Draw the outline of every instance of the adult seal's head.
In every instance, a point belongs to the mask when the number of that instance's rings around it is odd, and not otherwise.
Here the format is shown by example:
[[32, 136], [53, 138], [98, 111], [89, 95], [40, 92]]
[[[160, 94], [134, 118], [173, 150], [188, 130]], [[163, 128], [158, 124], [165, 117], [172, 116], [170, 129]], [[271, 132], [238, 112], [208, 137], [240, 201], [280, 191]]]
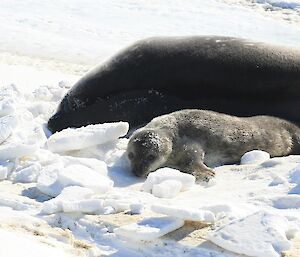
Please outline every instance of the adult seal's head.
[[172, 141], [168, 138], [167, 134], [162, 131], [149, 129], [150, 130], [140, 130], [136, 132], [131, 136], [127, 150], [127, 155], [131, 163], [131, 167], [133, 172], [136, 176], [142, 177], [146, 177], [150, 172], [154, 171], [160, 167], [166, 162], [170, 155], [172, 151]]

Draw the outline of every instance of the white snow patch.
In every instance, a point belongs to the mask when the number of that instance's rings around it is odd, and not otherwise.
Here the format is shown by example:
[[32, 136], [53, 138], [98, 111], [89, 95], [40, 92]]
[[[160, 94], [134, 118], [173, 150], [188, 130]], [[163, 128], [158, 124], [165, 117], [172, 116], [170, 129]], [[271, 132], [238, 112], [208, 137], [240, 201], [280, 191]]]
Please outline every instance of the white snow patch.
[[270, 159], [270, 154], [264, 151], [258, 150], [255, 150], [248, 152], [244, 154], [241, 158], [241, 165], [248, 164], [255, 164], [264, 162]]
[[53, 165], [49, 165], [42, 173], [39, 177], [37, 182], [37, 188], [42, 192], [51, 196], [57, 196], [65, 187], [70, 186], [80, 186], [85, 187], [91, 189], [94, 193], [98, 194], [102, 194], [110, 190], [113, 186], [113, 181], [100, 173], [107, 173], [105, 162], [103, 165], [104, 172], [99, 171], [99, 172], [83, 165], [77, 164], [70, 165], [66, 167], [63, 167], [63, 164]]
[[282, 251], [290, 249], [290, 243], [286, 236], [286, 229], [288, 225], [287, 219], [280, 216], [276, 216], [265, 212], [259, 212], [241, 219], [233, 221], [233, 222], [218, 229], [210, 234], [207, 238], [214, 243], [219, 246], [230, 251], [240, 254], [244, 254], [248, 256], [267, 257], [279, 257]]
[[152, 205], [151, 210], [157, 213], [163, 214], [189, 221], [197, 221], [213, 223], [215, 221], [215, 217], [214, 213], [208, 210], [205, 210], [193, 208], [189, 208], [181, 206], [167, 205]]
[[99, 199], [87, 199], [85, 200], [67, 201], [63, 201], [62, 204], [62, 208], [63, 212], [78, 212], [90, 214], [96, 214], [104, 210], [103, 204], [103, 200]]
[[7, 143], [0, 145], [0, 161], [13, 161], [18, 158], [23, 157], [29, 156], [36, 152], [38, 149], [39, 148], [38, 145], [28, 145], [20, 143]]
[[275, 208], [282, 209], [289, 209], [300, 208], [300, 195], [296, 194], [291, 194], [289, 195], [277, 197], [274, 197], [273, 200], [273, 205]]
[[1, 241], [0, 256], [10, 257], [23, 256], [38, 257], [43, 256], [54, 257], [58, 256], [63, 257], [70, 257], [74, 255], [68, 253], [62, 249], [58, 247], [54, 247], [46, 243], [41, 242], [32, 237], [23, 235], [23, 234], [19, 235], [15, 233], [1, 229], [0, 230], [0, 239]]
[[185, 191], [191, 189], [195, 183], [195, 178], [192, 174], [183, 173], [178, 170], [170, 168], [161, 168], [153, 172], [151, 172], [148, 176], [145, 182], [142, 187], [142, 190], [146, 192], [150, 192], [153, 190], [153, 186], [161, 183], [166, 180], [175, 180], [181, 182], [182, 186], [181, 190]]
[[184, 225], [184, 220], [170, 217], [156, 217], [154, 218], [148, 218], [141, 221], [140, 222], [127, 225], [114, 229], [114, 233], [119, 236], [135, 241], [152, 241], [181, 227]]
[[97, 145], [103, 144], [107, 142], [115, 140], [127, 134], [130, 125], [126, 122], [118, 122], [116, 123], [110, 123], [91, 125], [79, 128], [71, 128], [65, 129], [52, 135], [47, 142], [48, 149], [54, 152], [65, 152], [74, 150], [78, 150]]
[[296, 167], [289, 172], [290, 173], [289, 176], [289, 180], [291, 183], [295, 183], [300, 184], [300, 165]]
[[157, 197], [162, 198], [173, 198], [180, 192], [182, 188], [182, 184], [180, 181], [174, 180], [166, 180], [158, 184], [154, 184], [152, 188], [152, 194]]
[[41, 214], [50, 214], [59, 212], [63, 212], [64, 208], [64, 204], [67, 211], [71, 209], [75, 210], [77, 207], [83, 209], [83, 207], [87, 209], [89, 206], [85, 203], [80, 206], [79, 205], [80, 200], [86, 199], [90, 198], [93, 194], [93, 191], [87, 188], [82, 187], [78, 186], [70, 186], [65, 188], [64, 188], [61, 193], [61, 194], [54, 198], [43, 203]]
[[12, 133], [13, 131], [17, 126], [18, 121], [17, 121], [16, 117], [15, 117], [11, 115], [6, 115], [8, 116], [1, 117], [0, 120], [0, 144], [4, 142]]
[[11, 179], [15, 182], [28, 183], [32, 182], [36, 182], [39, 175], [40, 175], [42, 167], [40, 163], [32, 163], [32, 164], [26, 167], [23, 167], [12, 174]]

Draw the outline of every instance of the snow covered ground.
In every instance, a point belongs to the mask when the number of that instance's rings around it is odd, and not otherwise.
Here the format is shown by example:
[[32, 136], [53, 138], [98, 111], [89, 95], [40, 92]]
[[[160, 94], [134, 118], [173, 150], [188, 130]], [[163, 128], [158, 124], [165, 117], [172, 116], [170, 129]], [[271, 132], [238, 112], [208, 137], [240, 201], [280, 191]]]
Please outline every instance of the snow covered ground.
[[[92, 126], [79, 129], [71, 129], [52, 136], [44, 125], [65, 93], [85, 71], [135, 40], [153, 35], [177, 35], [214, 34], [244, 37], [262, 41], [285, 44], [300, 47], [299, 1], [231, 1], [227, 0], [177, 1], [117, 1], [77, 0], [45, 1], [29, 0], [2, 0], [0, 4], [0, 176], [0, 257], [67, 256], [202, 256], [228, 257], [237, 256], [280, 256], [281, 252], [286, 252], [286, 256], [299, 256], [300, 206], [300, 155], [270, 159], [267, 153], [255, 152], [243, 157], [241, 165], [224, 166], [216, 168], [216, 177], [208, 183], [195, 184], [192, 177], [173, 171], [157, 171], [146, 180], [135, 177], [130, 173], [124, 153], [128, 139], [119, 139], [128, 129], [127, 122]], [[266, 7], [263, 11], [256, 9], [269, 5], [275, 6], [278, 14], [269, 13]], [[285, 22], [287, 15], [291, 22]]]

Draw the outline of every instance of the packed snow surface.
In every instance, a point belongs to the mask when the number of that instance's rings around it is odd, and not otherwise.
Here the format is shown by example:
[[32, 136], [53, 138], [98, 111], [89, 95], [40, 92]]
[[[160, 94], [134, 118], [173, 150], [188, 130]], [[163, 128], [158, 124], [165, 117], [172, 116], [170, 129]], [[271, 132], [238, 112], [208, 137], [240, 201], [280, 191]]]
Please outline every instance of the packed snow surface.
[[154, 240], [162, 236], [183, 226], [185, 220], [168, 217], [157, 217], [145, 219], [137, 223], [130, 224], [116, 229], [114, 231], [117, 235], [128, 238], [132, 240], [136, 240], [149, 241]]
[[[300, 156], [269, 158], [268, 153], [251, 152], [244, 155], [243, 165], [215, 167], [216, 177], [208, 183], [195, 183], [195, 177], [169, 168], [164, 168], [150, 174], [146, 180], [132, 176], [125, 154], [128, 139], [120, 138], [128, 132], [127, 121], [89, 126], [77, 129], [69, 129], [53, 135], [47, 128], [46, 123], [65, 94], [79, 77], [92, 66], [99, 63], [134, 41], [151, 36], [215, 35], [234, 36], [299, 47], [300, 37], [300, 20], [299, 1], [193, 0], [189, 1], [85, 0], [38, 1], [34, 0], [2, 0], [0, 7], [0, 68], [1, 72], [0, 91], [0, 256], [10, 257], [29, 256], [117, 256], [126, 257], [155, 256], [164, 257], [169, 256], [234, 257], [243, 255], [254, 256], [280, 256], [282, 251], [293, 250], [293, 242], [300, 230]], [[183, 220], [197, 220], [190, 224]], [[300, 255], [295, 251], [293, 256]]]
[[[282, 251], [289, 249], [290, 243], [286, 235], [289, 228], [289, 225], [286, 218], [280, 217], [274, 217], [273, 215], [263, 212], [257, 212], [239, 220], [236, 220], [229, 224], [222, 227], [209, 235], [208, 238], [213, 242], [224, 247], [224, 248], [234, 252], [238, 249], [238, 252], [249, 256], [266, 257], [278, 257]], [[245, 230], [245, 228], [251, 226], [252, 230]]]
[[[280, 13], [280, 16], [271, 17], [251, 9], [247, 9], [248, 0], [192, 0], [188, 1], [180, 0], [165, 0], [162, 4], [160, 0], [149, 1], [145, 0], [128, 0], [124, 1], [114, 0], [109, 1], [101, 0], [75, 0], [46, 1], [32, 0], [28, 1], [18, 0], [2, 0], [0, 8], [0, 28], [2, 32], [0, 40], [0, 51], [6, 54], [3, 58], [10, 60], [19, 60], [17, 55], [24, 55], [42, 59], [39, 63], [46, 65], [44, 60], [48, 58], [57, 68], [70, 70], [66, 66], [70, 63], [94, 65], [102, 61], [133, 42], [142, 38], [156, 36], [201, 35], [214, 35], [235, 36], [254, 39], [260, 41], [265, 41], [292, 45], [297, 46], [300, 40], [300, 22], [295, 15], [291, 14], [287, 16], [297, 22], [292, 26], [282, 22], [281, 17], [286, 17], [286, 13]], [[258, 2], [267, 2], [268, 6], [277, 5], [288, 5], [296, 9], [298, 1], [269, 1], [255, 1]], [[81, 66], [72, 66], [71, 71], [76, 74]], [[29, 59], [23, 63], [31, 64], [38, 62]], [[234, 6], [227, 4], [233, 1], [240, 3]], [[7, 55], [8, 51], [12, 56]]]

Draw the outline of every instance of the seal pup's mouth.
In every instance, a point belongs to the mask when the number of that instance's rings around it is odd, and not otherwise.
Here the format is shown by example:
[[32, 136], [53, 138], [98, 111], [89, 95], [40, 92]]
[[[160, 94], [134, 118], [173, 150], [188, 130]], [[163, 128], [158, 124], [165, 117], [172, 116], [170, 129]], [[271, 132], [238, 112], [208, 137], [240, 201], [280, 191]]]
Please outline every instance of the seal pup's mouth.
[[146, 178], [149, 174], [151, 171], [142, 171], [142, 169], [138, 169], [134, 168], [135, 169], [132, 169], [133, 174], [137, 176], [137, 177]]

